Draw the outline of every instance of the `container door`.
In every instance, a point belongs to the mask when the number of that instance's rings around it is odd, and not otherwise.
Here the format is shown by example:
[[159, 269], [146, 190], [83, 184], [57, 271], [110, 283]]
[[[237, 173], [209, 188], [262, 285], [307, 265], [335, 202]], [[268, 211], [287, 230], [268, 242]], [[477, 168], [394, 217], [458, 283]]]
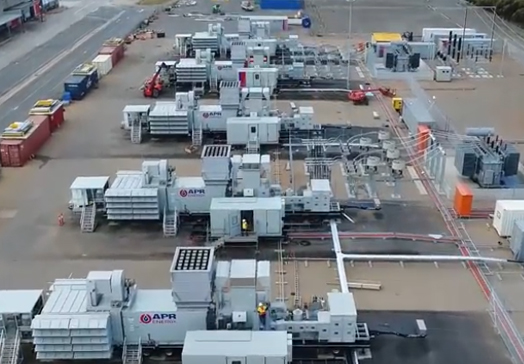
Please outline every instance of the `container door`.
[[241, 236], [241, 224], [240, 219], [238, 214], [230, 212], [229, 215], [229, 236], [233, 237], [240, 236]]
[[281, 230], [282, 222], [280, 218], [280, 212], [277, 210], [267, 210], [266, 213], [266, 230], [268, 234], [268, 235], [272, 235], [276, 236], [281, 235], [282, 231]]
[[10, 161], [9, 165], [14, 167], [17, 166], [22, 166], [23, 164], [22, 158], [20, 152], [20, 146], [16, 145], [10, 145], [8, 148], [9, 161]]
[[252, 125], [249, 125], [249, 133], [248, 140], [251, 141], [259, 140], [259, 136], [258, 132], [259, 130], [258, 125], [254, 124], [250, 124]]
[[257, 72], [253, 73], [253, 87], [262, 87], [261, 75], [260, 72]]

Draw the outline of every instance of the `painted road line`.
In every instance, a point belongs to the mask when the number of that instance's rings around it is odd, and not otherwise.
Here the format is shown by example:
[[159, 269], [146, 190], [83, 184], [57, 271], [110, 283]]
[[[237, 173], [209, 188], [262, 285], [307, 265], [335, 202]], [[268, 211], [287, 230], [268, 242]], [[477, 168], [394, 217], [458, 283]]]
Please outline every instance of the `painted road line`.
[[[28, 77], [22, 82], [0, 98], [0, 106], [33, 82], [43, 73], [48, 71], [69, 55], [79, 48], [94, 36], [106, 28], [123, 15], [126, 11], [122, 11], [115, 16], [107, 21], [106, 23], [87, 34], [72, 46], [44, 65], [39, 69]], [[37, 89], [22, 101], [25, 101], [31, 97], [41, 89]]]
[[414, 167], [413, 166], [409, 166], [408, 165], [407, 170], [411, 177], [414, 181], [414, 183], [417, 189], [421, 195], [428, 195], [428, 193], [422, 182], [420, 181], [417, 173]]

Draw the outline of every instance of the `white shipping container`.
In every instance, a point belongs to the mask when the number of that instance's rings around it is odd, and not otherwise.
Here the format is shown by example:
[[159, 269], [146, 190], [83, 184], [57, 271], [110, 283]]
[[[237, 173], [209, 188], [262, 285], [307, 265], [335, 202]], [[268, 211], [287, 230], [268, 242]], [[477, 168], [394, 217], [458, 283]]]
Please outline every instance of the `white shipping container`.
[[111, 71], [113, 65], [112, 64], [112, 56], [110, 55], [98, 55], [93, 59], [92, 63], [97, 67], [99, 79], [106, 75]]
[[457, 34], [457, 37], [462, 37], [463, 35], [471, 36], [477, 33], [476, 29], [469, 28], [463, 29], [465, 28], [423, 28], [422, 33], [422, 42], [433, 42], [435, 35], [440, 37], [444, 36], [448, 36], [451, 31], [453, 35]]
[[497, 200], [493, 220], [493, 227], [501, 237], [510, 237], [512, 233], [515, 221], [520, 220], [524, 220], [524, 200]]
[[278, 144], [279, 140], [280, 120], [278, 117], [262, 117], [258, 118], [246, 117], [233, 117], [227, 119], [227, 143], [231, 145], [247, 145], [248, 141], [253, 140], [257, 140], [262, 145], [271, 145]]

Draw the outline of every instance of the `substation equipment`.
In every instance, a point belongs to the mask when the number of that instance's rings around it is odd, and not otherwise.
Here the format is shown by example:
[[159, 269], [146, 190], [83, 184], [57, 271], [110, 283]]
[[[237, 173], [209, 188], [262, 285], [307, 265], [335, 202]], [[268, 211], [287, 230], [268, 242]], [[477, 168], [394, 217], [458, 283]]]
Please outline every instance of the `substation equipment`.
[[[135, 281], [126, 277], [124, 270], [90, 271], [86, 278], [56, 279], [46, 294], [46, 301], [42, 307], [43, 290], [0, 291], [0, 297], [9, 299], [9, 304], [4, 300], [0, 301], [0, 311], [2, 339], [3, 359], [10, 363], [17, 363], [21, 341], [33, 344], [37, 359], [42, 361], [67, 360], [92, 360], [109, 359], [121, 351], [123, 364], [141, 363], [143, 352], [163, 350], [169, 354], [182, 350], [182, 363], [191, 364], [212, 358], [219, 363], [254, 363], [254, 356], [265, 358], [265, 362], [283, 364], [300, 359], [301, 349], [327, 350], [357, 357], [356, 350], [369, 350], [372, 337], [381, 333], [371, 331], [366, 323], [358, 322], [357, 309], [353, 294], [346, 289], [327, 292], [327, 299], [312, 297], [310, 301], [290, 306], [283, 299], [273, 300], [272, 289], [274, 278], [269, 261], [244, 260], [216, 261], [214, 247], [177, 247], [169, 270], [171, 287], [167, 289], [139, 289]], [[426, 336], [426, 328], [423, 320], [417, 320], [410, 335], [394, 334], [405, 337], [422, 338]], [[258, 302], [267, 303], [268, 313], [263, 323], [256, 311]], [[4, 312], [3, 307], [17, 307], [14, 311]]]
[[[367, 67], [372, 75], [377, 78], [402, 78], [404, 73], [409, 72], [409, 77], [421, 80], [434, 80], [438, 82], [449, 82], [462, 71], [457, 67], [460, 66], [476, 73], [476, 66], [491, 61], [498, 42], [488, 35], [469, 28], [423, 28], [421, 39], [413, 40], [413, 32], [399, 33], [374, 33], [371, 42], [367, 42], [365, 55]], [[439, 63], [434, 71], [426, 62], [435, 62], [435, 58]]]
[[476, 128], [470, 130], [469, 135], [462, 139], [457, 146], [455, 152], [455, 166], [459, 174], [463, 177], [467, 177], [476, 183], [482, 188], [510, 188], [520, 184], [517, 176], [519, 172], [520, 153], [514, 145], [506, 143], [503, 139], [496, 135], [494, 129], [490, 128]]
[[[162, 221], [165, 236], [176, 236], [181, 221], [208, 221], [210, 238], [219, 239], [225, 243], [257, 243], [259, 239], [281, 239], [284, 235], [284, 223], [294, 219], [307, 217], [321, 222], [340, 215], [342, 207], [334, 200], [329, 179], [317, 179], [312, 168], [309, 184], [304, 189], [296, 192], [291, 189], [285, 190], [274, 179], [270, 156], [257, 154], [232, 155], [230, 145], [205, 145], [202, 151], [202, 171], [200, 177], [183, 177], [176, 174], [175, 168], [171, 167], [166, 160], [143, 162], [141, 171], [119, 171], [112, 183], [108, 176], [86, 177], [77, 177], [70, 187], [71, 193], [70, 209], [80, 220], [81, 231], [92, 232], [102, 217], [110, 221]], [[241, 223], [244, 219], [249, 223], [249, 231], [241, 231]], [[327, 173], [321, 177], [328, 177]]]

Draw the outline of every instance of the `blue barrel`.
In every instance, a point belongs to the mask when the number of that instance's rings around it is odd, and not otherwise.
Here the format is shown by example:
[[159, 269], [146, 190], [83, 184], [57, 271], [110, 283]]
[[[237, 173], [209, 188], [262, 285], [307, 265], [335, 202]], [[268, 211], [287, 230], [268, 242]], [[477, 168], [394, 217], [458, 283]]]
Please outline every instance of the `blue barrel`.
[[309, 17], [306, 17], [302, 18], [302, 27], [308, 29], [311, 27], [312, 23], [310, 18]]
[[62, 96], [62, 101], [64, 105], [66, 105], [70, 104], [72, 100], [72, 96], [70, 92], [64, 92]]

